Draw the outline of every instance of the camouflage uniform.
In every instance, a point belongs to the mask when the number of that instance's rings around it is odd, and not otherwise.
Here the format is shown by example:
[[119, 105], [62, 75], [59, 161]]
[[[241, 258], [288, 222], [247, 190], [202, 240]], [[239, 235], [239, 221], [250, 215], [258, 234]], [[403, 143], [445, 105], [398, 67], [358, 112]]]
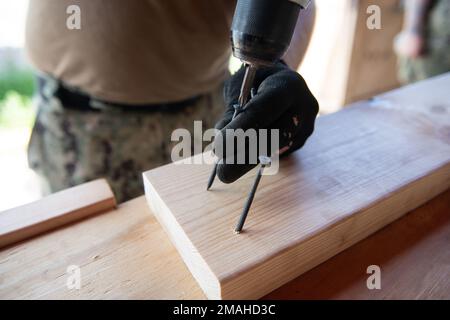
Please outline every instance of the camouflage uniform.
[[401, 81], [405, 83], [411, 83], [441, 74], [450, 71], [450, 0], [436, 0], [429, 14], [428, 19], [427, 27], [425, 31], [426, 39], [426, 52], [424, 56], [414, 59], [403, 57], [399, 57], [399, 76]]
[[29, 166], [44, 178], [44, 192], [54, 192], [101, 177], [107, 178], [119, 202], [124, 201], [143, 194], [142, 172], [170, 162], [172, 146], [179, 142], [170, 142], [172, 131], [178, 128], [187, 128], [193, 136], [193, 120], [203, 120], [203, 130], [213, 127], [224, 111], [222, 85], [210, 93], [202, 96], [191, 105], [185, 107], [180, 111], [175, 112], [135, 111], [125, 111], [103, 104], [100, 111], [85, 111], [62, 107], [61, 101], [55, 95], [59, 83], [54, 79], [46, 78], [37, 99], [38, 111], [29, 146], [28, 155]]

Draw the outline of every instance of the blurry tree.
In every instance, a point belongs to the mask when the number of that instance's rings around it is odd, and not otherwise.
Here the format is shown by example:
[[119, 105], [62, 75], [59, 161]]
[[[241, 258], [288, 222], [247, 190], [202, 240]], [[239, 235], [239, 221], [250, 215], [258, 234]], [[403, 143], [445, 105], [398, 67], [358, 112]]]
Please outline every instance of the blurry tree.
[[0, 126], [4, 127], [31, 126], [33, 121], [33, 112], [31, 106], [31, 99], [34, 92], [35, 82], [33, 74], [28, 66], [20, 65], [13, 63], [3, 63], [0, 72]]

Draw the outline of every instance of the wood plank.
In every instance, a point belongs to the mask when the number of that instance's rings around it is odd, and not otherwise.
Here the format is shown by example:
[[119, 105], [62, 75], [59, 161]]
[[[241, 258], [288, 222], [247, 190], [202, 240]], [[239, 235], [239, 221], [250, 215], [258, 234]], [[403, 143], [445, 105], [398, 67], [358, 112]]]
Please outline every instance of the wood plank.
[[52, 194], [40, 200], [15, 208], [0, 213], [0, 248], [14, 243], [43, 233], [61, 226], [104, 211], [114, 208], [116, 204], [115, 198], [107, 181], [103, 179], [93, 181]]
[[211, 193], [204, 190], [211, 167], [206, 165], [172, 164], [144, 173], [147, 198], [156, 216], [179, 251], [189, 269], [208, 297], [212, 299], [248, 299], [261, 297], [366, 237], [449, 188], [450, 180], [450, 74], [385, 94], [369, 102], [361, 102], [346, 110], [318, 119], [316, 133], [303, 149], [281, 163], [281, 170], [276, 176], [264, 176], [248, 220], [245, 233], [236, 235], [231, 231], [241, 210], [254, 175], [250, 173], [232, 186], [217, 184]]
[[367, 26], [367, 20], [369, 16], [366, 9], [375, 2], [368, 0], [361, 0], [353, 3], [357, 8], [357, 22], [354, 29], [354, 40], [349, 65], [344, 104], [348, 104], [360, 100], [369, 98], [377, 94], [391, 90], [400, 86], [397, 75], [397, 57], [393, 49], [393, 44], [395, 36], [401, 31], [403, 20], [403, 12], [400, 0], [380, 0], [375, 3], [380, 7], [381, 13], [381, 30], [370, 30]]
[[[294, 280], [264, 297], [264, 299], [421, 299], [450, 299], [450, 189], [428, 203], [416, 209], [390, 225]], [[366, 268], [371, 265], [378, 265], [381, 270], [381, 290], [369, 290], [366, 285], [368, 276]]]
[[[379, 0], [375, 2], [368, 0], [351, 0], [329, 1], [316, 1], [317, 9], [317, 16], [313, 35], [304, 60], [300, 68], [300, 72], [307, 81], [309, 86], [321, 105], [321, 113], [326, 114], [339, 110], [344, 105], [365, 99], [398, 87], [399, 83], [397, 79], [397, 58], [393, 50], [393, 39], [401, 30], [403, 18], [403, 12], [400, 0]], [[371, 16], [367, 12], [368, 7], [375, 4], [381, 8], [381, 30], [370, 30], [367, 26], [367, 19]]]
[[[116, 209], [41, 236], [30, 241], [20, 243], [0, 251], [0, 299], [204, 299], [205, 297], [161, 227], [149, 209], [144, 196], [120, 205]], [[450, 299], [450, 218], [448, 214], [450, 190], [366, 239], [268, 295], [264, 299], [383, 299], [387, 298], [400, 299]], [[378, 264], [382, 271], [382, 290], [368, 290], [365, 285], [367, 277], [365, 270], [370, 264]], [[69, 290], [66, 285], [69, 275], [66, 271], [69, 265], [78, 265], [81, 270], [81, 288]]]
[[309, 87], [318, 100], [321, 106], [321, 112], [326, 114], [340, 110], [344, 104], [351, 62], [355, 32], [358, 16], [358, 2], [351, 0], [341, 0], [339, 1], [316, 1], [317, 10], [316, 20], [312, 37], [305, 57], [300, 67], [299, 71], [307, 82]]
[[[144, 196], [120, 205], [118, 208], [46, 234], [31, 241], [15, 245], [0, 251], [0, 299], [179, 299], [205, 299], [200, 288], [192, 277], [174, 248], [149, 209]], [[66, 271], [70, 265], [80, 266], [81, 289], [67, 289], [66, 282], [70, 274]]]

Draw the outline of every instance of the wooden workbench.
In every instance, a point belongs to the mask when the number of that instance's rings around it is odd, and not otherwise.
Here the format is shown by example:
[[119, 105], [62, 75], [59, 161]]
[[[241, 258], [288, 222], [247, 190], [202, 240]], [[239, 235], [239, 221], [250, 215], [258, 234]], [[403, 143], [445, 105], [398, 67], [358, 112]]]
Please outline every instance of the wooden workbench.
[[[204, 295], [149, 209], [144, 198], [141, 197], [121, 205], [116, 209], [9, 247], [0, 251], [0, 298], [27, 299], [44, 299], [48, 298], [65, 299], [112, 299], [125, 298], [148, 299], [203, 299]], [[359, 243], [266, 296], [271, 299], [356, 298], [360, 299], [383, 298], [450, 298], [450, 189], [436, 198]], [[381, 267], [382, 290], [369, 290], [366, 285], [367, 275], [366, 270], [369, 265], [377, 265]], [[81, 290], [67, 289], [66, 282], [68, 278], [67, 268], [72, 265], [81, 267]], [[432, 81], [414, 99], [432, 99]], [[435, 105], [434, 109], [444, 117], [448, 117], [448, 105]], [[446, 141], [450, 141], [450, 127], [439, 132]], [[450, 74], [444, 78], [450, 85]]]
[[[204, 295], [149, 209], [143, 196], [122, 205], [117, 209], [12, 247], [0, 252], [0, 299], [113, 299], [124, 298], [147, 299], [203, 299]], [[389, 226], [268, 295], [268, 299], [305, 299], [336, 298], [340, 299], [417, 298], [450, 298], [450, 190]], [[382, 290], [368, 290], [366, 286], [366, 268], [372, 264], [380, 265], [382, 274]], [[81, 290], [68, 290], [66, 286], [67, 277], [66, 270], [69, 265], [81, 266]]]

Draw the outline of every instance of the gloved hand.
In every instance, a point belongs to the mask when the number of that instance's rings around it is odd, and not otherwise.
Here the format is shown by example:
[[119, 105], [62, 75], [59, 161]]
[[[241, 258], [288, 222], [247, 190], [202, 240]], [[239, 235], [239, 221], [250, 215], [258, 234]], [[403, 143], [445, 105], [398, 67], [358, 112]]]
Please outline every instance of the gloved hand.
[[[308, 88], [304, 80], [298, 73], [291, 70], [284, 63], [280, 62], [271, 67], [260, 68], [256, 74], [253, 86], [256, 90], [256, 94], [248, 103], [243, 111], [231, 122], [232, 117], [235, 110], [233, 106], [238, 103], [238, 99], [245, 71], [244, 66], [225, 83], [224, 92], [226, 111], [222, 118], [216, 125], [216, 129], [220, 130], [221, 135], [217, 135], [214, 144], [215, 154], [224, 161], [218, 163], [217, 174], [220, 180], [225, 183], [232, 183], [257, 165], [248, 162], [248, 144], [246, 144], [245, 151], [247, 156], [245, 164], [236, 164], [236, 158], [239, 151], [233, 150], [235, 160], [233, 165], [225, 163], [226, 150], [222, 150], [220, 147], [226, 146], [226, 139], [230, 138], [226, 133], [226, 129], [241, 129], [246, 130], [251, 128], [256, 129], [268, 129], [269, 133], [267, 143], [270, 151], [270, 129], [279, 129], [279, 155], [285, 155], [291, 153], [301, 148], [305, 143], [308, 137], [313, 133], [315, 120], [319, 110], [318, 103]], [[258, 134], [258, 146], [260, 136]], [[223, 152], [217, 152], [219, 148]]]

